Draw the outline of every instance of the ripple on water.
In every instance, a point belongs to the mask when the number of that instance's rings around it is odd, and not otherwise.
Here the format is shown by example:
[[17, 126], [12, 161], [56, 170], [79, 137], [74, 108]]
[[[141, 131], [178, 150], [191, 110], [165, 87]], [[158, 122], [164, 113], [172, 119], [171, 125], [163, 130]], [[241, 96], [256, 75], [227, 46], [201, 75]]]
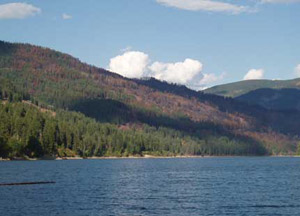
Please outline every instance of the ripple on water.
[[145, 159], [113, 160], [48, 161], [40, 161], [28, 162], [24, 161], [0, 163], [0, 182], [45, 181], [56, 181], [54, 185], [33, 185], [13, 187], [0, 187], [0, 215], [22, 215], [26, 216], [37, 215], [152, 215], [300, 215], [300, 158], [239, 157], [237, 158]]

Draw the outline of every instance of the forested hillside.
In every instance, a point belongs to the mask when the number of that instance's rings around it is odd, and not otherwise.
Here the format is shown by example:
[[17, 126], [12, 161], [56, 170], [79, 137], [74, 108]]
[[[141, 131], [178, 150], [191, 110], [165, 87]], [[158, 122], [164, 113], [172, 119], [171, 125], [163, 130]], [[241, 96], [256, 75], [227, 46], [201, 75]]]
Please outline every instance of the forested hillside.
[[7, 103], [0, 105], [0, 144], [1, 142], [0, 156], [5, 157], [20, 157], [24, 155], [31, 157], [40, 157], [44, 155], [57, 155], [62, 157], [79, 155], [83, 157], [96, 156], [124, 156], [149, 154], [162, 156], [183, 155], [259, 155], [267, 154], [265, 148], [259, 143], [249, 139], [230, 140], [226, 137], [220, 137], [208, 136], [203, 138], [190, 136], [186, 133], [162, 127], [157, 128], [146, 125], [137, 125], [131, 128], [119, 127], [113, 124], [107, 123], [98, 123], [94, 120], [79, 113], [60, 110], [55, 113], [51, 111], [45, 112], [41, 112], [38, 108], [28, 104], [18, 102], [16, 103]]
[[229, 98], [233, 98], [239, 101], [243, 102], [248, 105], [258, 105], [265, 108], [269, 110], [286, 111], [286, 113], [293, 110], [299, 111], [300, 109], [299, 99], [300, 85], [300, 78], [296, 79], [290, 80], [249, 80], [226, 84], [217, 86], [204, 90], [203, 92], [209, 94], [213, 94]]
[[237, 100], [242, 101], [249, 104], [253, 104], [253, 105], [257, 104], [267, 109], [287, 111], [294, 112], [300, 111], [300, 89], [270, 89], [262, 88], [247, 93], [238, 97], [236, 97]]
[[215, 94], [217, 95], [229, 97], [237, 97], [252, 91], [263, 88], [278, 89], [291, 88], [300, 89], [300, 78], [296, 79], [288, 80], [248, 80], [237, 82], [226, 84], [215, 86], [204, 90], [205, 93]]
[[[164, 155], [169, 154], [184, 154], [197, 155], [201, 154], [220, 155], [290, 154], [295, 152], [298, 141], [300, 122], [300, 117], [299, 113], [270, 112], [261, 107], [253, 106], [223, 97], [195, 92], [183, 86], [169, 84], [152, 79], [146, 80], [131, 80], [110, 72], [85, 64], [70, 56], [45, 48], [24, 44], [15, 44], [0, 42], [0, 87], [3, 118], [21, 107], [25, 110], [31, 110], [29, 116], [35, 115], [50, 121], [59, 132], [46, 146], [43, 139], [44, 124], [40, 125], [40, 132], [36, 137], [42, 150], [35, 153], [26, 150], [26, 146], [31, 143], [27, 132], [20, 134], [9, 130], [9, 123], [2, 123], [0, 135], [6, 149], [13, 149], [14, 143], [22, 146], [18, 154], [36, 155], [51, 154], [58, 154], [60, 149], [67, 149], [80, 156], [139, 155], [147, 153]], [[73, 130], [72, 141], [67, 141], [57, 137], [67, 136], [61, 126], [61, 122], [68, 122], [68, 114], [70, 119], [76, 118], [79, 125], [77, 130]], [[115, 133], [110, 136], [102, 132], [100, 128], [110, 128]], [[41, 111], [41, 107], [56, 112], [55, 117]], [[17, 122], [24, 121], [23, 117], [13, 120]], [[54, 146], [45, 148], [48, 144]], [[7, 130], [11, 133], [2, 133]]]

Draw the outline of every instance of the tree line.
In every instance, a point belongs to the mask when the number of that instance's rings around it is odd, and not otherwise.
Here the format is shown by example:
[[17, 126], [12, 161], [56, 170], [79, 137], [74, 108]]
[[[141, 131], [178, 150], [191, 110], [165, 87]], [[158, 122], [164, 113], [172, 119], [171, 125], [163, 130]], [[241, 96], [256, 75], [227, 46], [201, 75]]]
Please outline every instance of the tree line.
[[73, 156], [78, 155], [83, 157], [98, 156], [118, 156], [143, 155], [147, 154], [164, 156], [179, 155], [245, 155], [266, 154], [265, 149], [259, 145], [254, 147], [251, 143], [238, 140], [230, 139], [224, 136], [216, 137], [211, 136], [201, 139], [187, 135], [183, 132], [163, 127], [154, 127], [144, 124], [122, 128], [114, 124], [108, 123], [100, 123], [93, 119], [87, 117], [80, 113], [61, 110], [55, 112], [41, 111], [37, 107], [19, 102], [1, 102], [0, 109], [0, 157], [41, 157], [45, 155], [60, 156]]

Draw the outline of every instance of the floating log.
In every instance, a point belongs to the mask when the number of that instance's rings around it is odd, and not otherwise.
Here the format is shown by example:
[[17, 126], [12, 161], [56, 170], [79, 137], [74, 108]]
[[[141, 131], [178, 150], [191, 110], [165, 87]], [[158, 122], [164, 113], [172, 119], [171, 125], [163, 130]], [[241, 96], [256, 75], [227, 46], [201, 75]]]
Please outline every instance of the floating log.
[[43, 184], [54, 184], [57, 182], [51, 181], [44, 181], [40, 182], [28, 182], [12, 183], [0, 183], [0, 186], [13, 186], [24, 185], [28, 185]]

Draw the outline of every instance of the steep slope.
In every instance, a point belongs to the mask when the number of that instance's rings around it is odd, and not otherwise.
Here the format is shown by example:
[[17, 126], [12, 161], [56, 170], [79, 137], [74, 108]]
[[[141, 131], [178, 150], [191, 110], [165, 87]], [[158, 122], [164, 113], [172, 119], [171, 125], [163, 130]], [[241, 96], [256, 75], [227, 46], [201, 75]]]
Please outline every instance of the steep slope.
[[252, 91], [251, 91], [243, 95], [236, 97], [237, 100], [245, 102], [253, 105], [257, 104], [268, 109], [277, 110], [286, 110], [291, 111], [295, 110], [300, 111], [300, 90], [296, 89], [269, 89], [261, 88], [263, 89], [259, 89]]
[[227, 113], [233, 115], [241, 115], [249, 117], [253, 119], [255, 123], [258, 130], [265, 128], [271, 128], [274, 130], [290, 134], [298, 135], [299, 131], [297, 127], [298, 123], [295, 122], [295, 119], [299, 119], [299, 112], [268, 110], [256, 104], [250, 104], [232, 98], [219, 96], [191, 90], [184, 86], [177, 85], [159, 81], [152, 78], [151, 79], [137, 80], [135, 81], [152, 88], [157, 89], [161, 91], [170, 93], [182, 96], [186, 98], [194, 98], [203, 103], [212, 105], [216, 107], [219, 111]]
[[[2, 98], [21, 99], [30, 100], [37, 105], [55, 109], [76, 110], [103, 123], [112, 123], [121, 128], [132, 128], [142, 124], [157, 128], [163, 127], [181, 132], [193, 138], [208, 140], [210, 137], [225, 138], [230, 142], [234, 141], [236, 148], [243, 143], [252, 143], [252, 147], [248, 148], [251, 153], [258, 145], [262, 145], [271, 153], [290, 153], [296, 150], [297, 137], [300, 121], [289, 121], [300, 118], [298, 113], [266, 112], [264, 108], [249, 105], [230, 99], [196, 92], [181, 86], [173, 85], [155, 80], [130, 80], [113, 73], [85, 64], [70, 56], [48, 49], [25, 44], [15, 44], [0, 42], [0, 82], [2, 78]], [[220, 151], [221, 142], [219, 139], [214, 148], [215, 152], [226, 152], [227, 149]], [[13, 86], [13, 90], [6, 86]], [[248, 154], [244, 152], [239, 154]]]
[[229, 97], [237, 97], [244, 94], [257, 89], [264, 88], [280, 89], [285, 88], [293, 88], [300, 89], [300, 78], [296, 79], [290, 80], [249, 80], [237, 82], [221, 85], [215, 86], [211, 88], [204, 90], [205, 93], [215, 94], [217, 95]]
[[[47, 49], [34, 46], [18, 44], [5, 44], [8, 55], [1, 56], [1, 77], [9, 80], [22, 92], [28, 94], [39, 101], [39, 103], [67, 109], [74, 109], [79, 111], [85, 107], [99, 106], [104, 113], [114, 111], [128, 111], [129, 117], [134, 118], [139, 117], [134, 115], [134, 111], [144, 111], [163, 114], [175, 117], [186, 117], [194, 121], [208, 121], [217, 124], [224, 124], [232, 126], [245, 126], [238, 115], [234, 116], [219, 110], [214, 105], [201, 102], [192, 98], [186, 98], [182, 96], [157, 90], [122, 77], [116, 74], [84, 64], [77, 60], [67, 55]], [[122, 118], [118, 120], [122, 123]], [[129, 112], [133, 110], [133, 114]]]
[[[146, 125], [135, 126], [131, 128], [119, 127], [117, 125], [106, 123], [100, 123], [79, 113], [60, 110], [53, 111], [45, 109], [41, 109], [27, 101], [13, 103], [5, 101], [5, 103], [0, 103], [0, 157], [10, 157], [10, 158], [26, 156], [31, 157], [40, 157], [44, 155], [51, 155], [55, 154], [61, 157], [79, 155], [83, 157], [96, 156], [119, 156], [142, 155], [146, 154], [170, 156], [175, 155], [190, 155], [225, 154], [221, 150], [226, 148], [227, 154], [233, 155], [246, 154], [265, 154], [265, 149], [260, 145], [254, 143], [240, 142], [239, 143], [231, 142], [224, 137], [216, 138], [202, 139], [190, 136], [182, 132], [161, 127], [157, 129]], [[218, 141], [218, 148], [213, 144]]]

